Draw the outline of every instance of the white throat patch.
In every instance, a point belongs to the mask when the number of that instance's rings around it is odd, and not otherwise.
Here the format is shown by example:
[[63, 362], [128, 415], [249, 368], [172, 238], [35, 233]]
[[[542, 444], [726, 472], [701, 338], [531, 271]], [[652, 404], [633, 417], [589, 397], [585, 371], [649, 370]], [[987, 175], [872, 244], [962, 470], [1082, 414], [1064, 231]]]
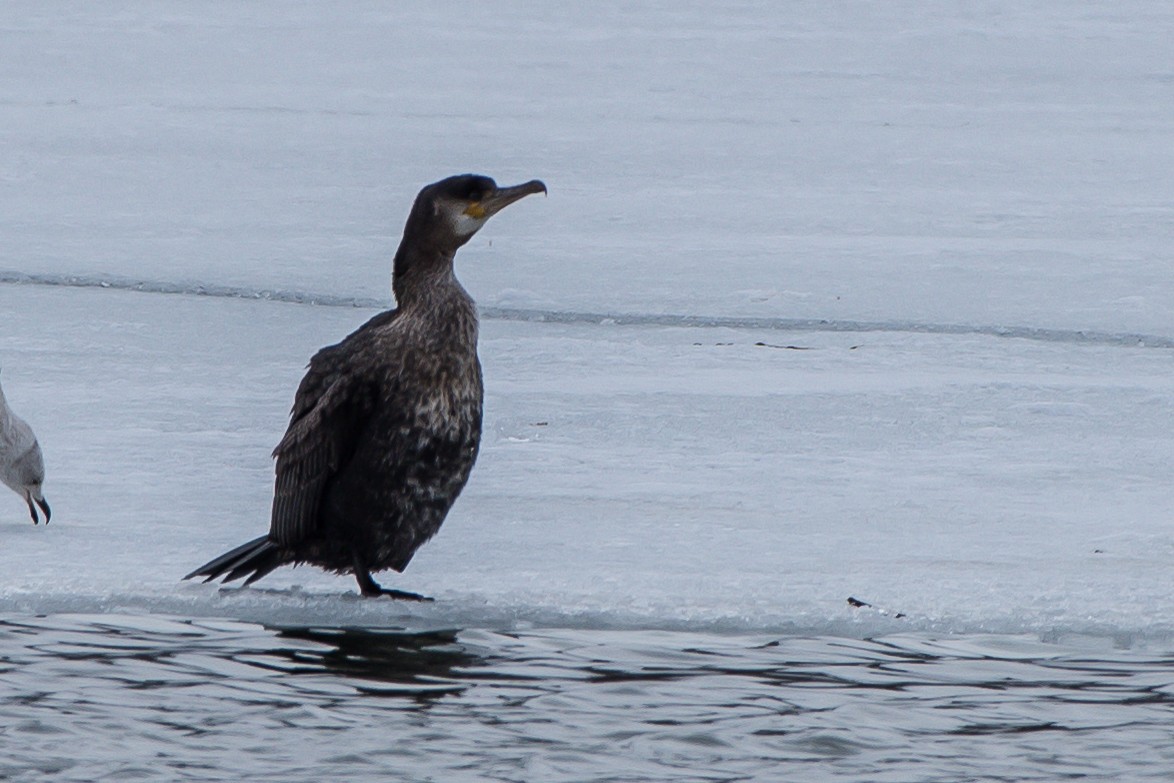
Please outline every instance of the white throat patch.
[[467, 214], [462, 211], [457, 211], [451, 216], [451, 220], [454, 232], [459, 236], [463, 238], [470, 236], [479, 230], [486, 223], [486, 218], [477, 218]]

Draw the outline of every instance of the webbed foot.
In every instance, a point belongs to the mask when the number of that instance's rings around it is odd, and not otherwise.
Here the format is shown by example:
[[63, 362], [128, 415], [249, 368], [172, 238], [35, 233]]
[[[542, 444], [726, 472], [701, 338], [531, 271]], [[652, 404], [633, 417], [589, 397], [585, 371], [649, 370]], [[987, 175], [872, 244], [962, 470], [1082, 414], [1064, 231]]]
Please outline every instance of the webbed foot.
[[399, 600], [406, 600], [424, 602], [433, 602], [433, 598], [410, 592], [381, 587], [371, 576], [367, 569], [356, 566], [354, 573], [359, 585], [360, 591], [363, 597], [379, 597], [384, 596]]

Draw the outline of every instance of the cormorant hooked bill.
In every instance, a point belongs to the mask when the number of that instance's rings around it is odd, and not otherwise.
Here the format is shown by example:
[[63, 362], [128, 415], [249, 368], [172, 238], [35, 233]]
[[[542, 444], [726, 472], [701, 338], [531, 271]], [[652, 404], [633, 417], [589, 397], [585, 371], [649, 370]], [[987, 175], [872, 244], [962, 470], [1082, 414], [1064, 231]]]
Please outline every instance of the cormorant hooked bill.
[[288, 429], [274, 451], [276, 475], [270, 532], [222, 555], [185, 576], [230, 581], [246, 576], [246, 586], [282, 565], [308, 563], [336, 573], [354, 573], [363, 596], [383, 595], [420, 600], [420, 595], [382, 588], [370, 573], [390, 568], [402, 573], [417, 549], [435, 534], [468, 479], [478, 452], [482, 421], [483, 384], [476, 348], [478, 328], [475, 304], [453, 273], [454, 254], [497, 212], [527, 195], [547, 191], [539, 180], [501, 188], [490, 177], [468, 174], [450, 177], [425, 187], [414, 200], [394, 262], [393, 289], [398, 308], [378, 314], [339, 343], [316, 352], [296, 393]]
[[26, 501], [34, 525], [40, 522], [36, 506], [42, 510], [47, 525], [51, 517], [51, 508], [41, 493], [45, 475], [42, 452], [38, 442], [30, 426], [10, 410], [3, 392], [0, 387], [0, 480]]

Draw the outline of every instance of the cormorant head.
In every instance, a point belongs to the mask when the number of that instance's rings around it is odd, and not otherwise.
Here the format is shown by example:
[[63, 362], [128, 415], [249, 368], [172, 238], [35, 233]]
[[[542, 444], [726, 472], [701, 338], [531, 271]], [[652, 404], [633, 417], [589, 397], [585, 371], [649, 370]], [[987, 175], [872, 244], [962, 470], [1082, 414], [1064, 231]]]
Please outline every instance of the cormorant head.
[[425, 187], [418, 195], [405, 229], [405, 243], [411, 236], [414, 240], [436, 246], [439, 250], [453, 252], [468, 241], [493, 215], [527, 195], [547, 191], [543, 182], [534, 180], [515, 186], [499, 187], [493, 179], [482, 175], [465, 174], [449, 177]]

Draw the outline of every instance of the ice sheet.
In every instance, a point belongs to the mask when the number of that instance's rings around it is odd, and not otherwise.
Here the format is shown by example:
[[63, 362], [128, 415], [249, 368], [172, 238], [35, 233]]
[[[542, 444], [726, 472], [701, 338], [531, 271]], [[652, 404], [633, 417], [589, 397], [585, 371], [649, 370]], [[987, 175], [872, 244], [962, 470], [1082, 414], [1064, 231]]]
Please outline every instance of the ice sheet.
[[[922, 3], [585, 6], [349, 3], [249, 6], [212, 1], [182, 5], [9, 3], [0, 15], [0, 279], [105, 283], [112, 288], [0, 283], [0, 364], [12, 406], [35, 426], [45, 451], [53, 524], [33, 529], [18, 498], [0, 496], [0, 609], [43, 612], [120, 608], [314, 621], [556, 624], [871, 632], [893, 618], [847, 610], [847, 595], [909, 614], [902, 622], [945, 629], [1159, 635], [1174, 633], [1170, 594], [1171, 343], [1174, 339], [1174, 147], [1169, 53], [1174, 11], [1153, 3], [994, 3], [964, 10]], [[388, 300], [390, 259], [411, 198], [423, 183], [468, 169], [511, 182], [543, 177], [551, 195], [511, 207], [461, 252], [457, 272], [487, 313], [481, 345], [488, 389], [486, 442], [471, 483], [442, 531], [395, 584], [438, 596], [434, 607], [392, 607], [353, 601], [351, 581], [304, 569], [280, 571], [244, 594], [175, 582], [188, 568], [266, 529], [274, 445], [305, 360]], [[249, 300], [250, 292], [360, 304], [360, 309]], [[202, 297], [116, 290], [142, 280], [146, 289], [238, 294]]]

